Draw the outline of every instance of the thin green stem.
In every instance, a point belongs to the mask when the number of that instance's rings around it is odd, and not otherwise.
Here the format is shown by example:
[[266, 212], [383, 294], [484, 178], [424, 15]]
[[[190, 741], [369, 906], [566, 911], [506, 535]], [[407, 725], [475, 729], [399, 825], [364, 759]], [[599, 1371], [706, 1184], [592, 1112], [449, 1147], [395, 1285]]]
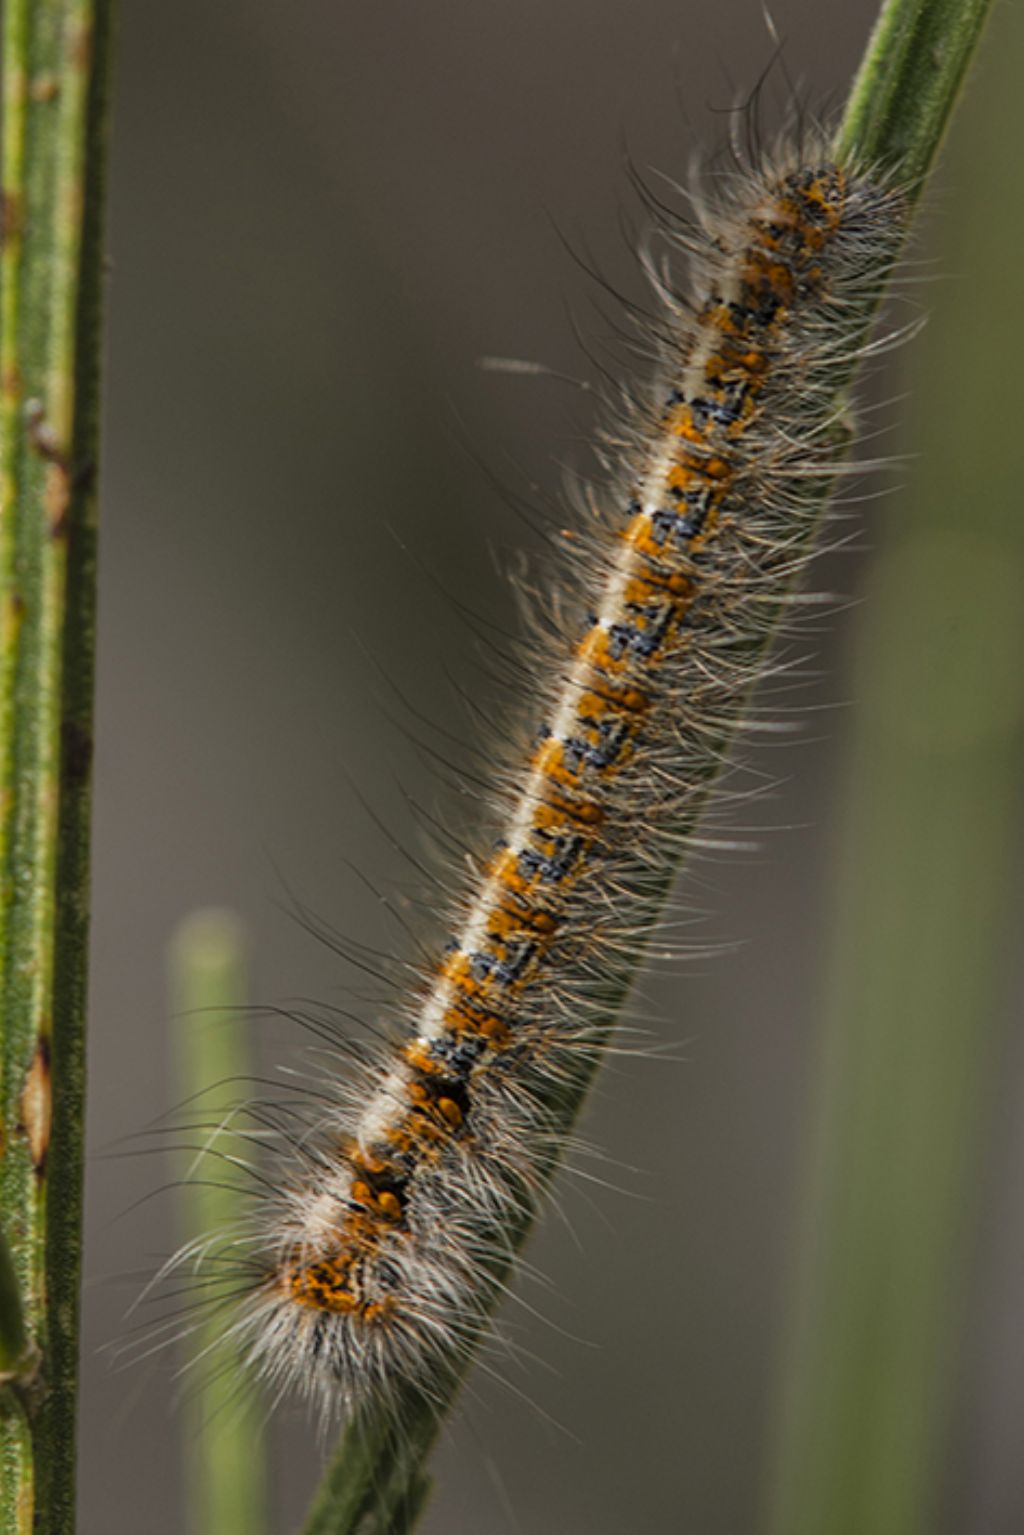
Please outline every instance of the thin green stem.
[[854, 83], [835, 142], [839, 153], [869, 163], [893, 168], [912, 195], [919, 193], [939, 149], [990, 8], [991, 0], [886, 0]]
[[[856, 162], [891, 166], [917, 190], [934, 158], [987, 9], [987, 0], [888, 0], [872, 39], [836, 138], [837, 153]], [[425, 1500], [422, 1467], [469, 1364], [463, 1360], [443, 1379], [431, 1379], [429, 1395], [411, 1385], [386, 1407], [371, 1407], [355, 1417], [345, 1431], [335, 1459], [313, 1505], [304, 1535], [390, 1535], [410, 1529]], [[608, 983], [604, 999], [587, 1021], [599, 1038], [610, 1037], [642, 957], [638, 952]], [[549, 1106], [556, 1131], [568, 1135], [585, 1097], [596, 1065]], [[537, 1209], [523, 1213], [517, 1230], [501, 1235], [515, 1249], [526, 1239]], [[860, 336], [867, 337], [880, 298], [864, 303]], [[508, 1272], [504, 1266], [492, 1275], [492, 1304], [500, 1301]], [[926, 68], [917, 51], [923, 44], [931, 50], [936, 65]], [[673, 880], [667, 876], [660, 899], [667, 899]], [[547, 1174], [554, 1172], [557, 1158], [553, 1153]], [[821, 499], [824, 505], [829, 488], [823, 485]]]
[[0, 1159], [0, 1213], [36, 1367], [9, 1387], [0, 1422], [0, 1455], [18, 1470], [1, 1530], [28, 1527], [54, 1535], [73, 1529], [80, 1250], [94, 609], [95, 518], [102, 229], [106, 144], [106, 86], [111, 24], [109, 0], [10, 0], [4, 11], [3, 60], [4, 141], [0, 319], [0, 1068], [3, 1155]]
[[[245, 1001], [245, 938], [241, 923], [231, 912], [213, 909], [194, 912], [181, 924], [171, 948], [170, 975], [178, 1074], [184, 1101], [194, 1107], [200, 1143], [208, 1143], [208, 1155], [193, 1165], [194, 1177], [183, 1176], [179, 1204], [182, 1242], [214, 1238], [230, 1248], [229, 1232], [237, 1218], [239, 1167], [250, 1163], [254, 1148], [231, 1128], [240, 1095], [253, 1075]], [[264, 1412], [241, 1374], [239, 1358], [223, 1340], [223, 1319], [216, 1312], [201, 1318], [191, 1342], [211, 1365], [188, 1400], [187, 1484], [190, 1526], [195, 1535], [260, 1535], [266, 1526], [267, 1495], [263, 1441]]]

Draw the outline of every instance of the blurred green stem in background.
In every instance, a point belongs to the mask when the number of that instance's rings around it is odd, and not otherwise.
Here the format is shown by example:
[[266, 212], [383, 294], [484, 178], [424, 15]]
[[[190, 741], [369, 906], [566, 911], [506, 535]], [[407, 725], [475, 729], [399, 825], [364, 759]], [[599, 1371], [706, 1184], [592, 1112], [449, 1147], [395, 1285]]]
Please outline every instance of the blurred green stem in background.
[[940, 1521], [962, 1298], [973, 1231], [972, 1205], [995, 1088], [1018, 846], [1012, 832], [1024, 779], [1024, 525], [1020, 489], [1024, 467], [1016, 361], [1024, 346], [1017, 292], [1024, 227], [1024, 180], [1020, 172], [1018, 78], [1024, 50], [1024, 13], [1018, 4], [998, 11], [978, 88], [961, 117], [936, 223], [945, 244], [935, 263], [944, 283], [928, 290], [937, 312], [914, 350], [908, 412], [909, 485], [884, 508], [888, 536], [868, 600], [855, 689], [857, 715], [812, 1167], [771, 1527], [777, 1535], [923, 1535]]
[[[231, 1243], [253, 1153], [252, 1143], [232, 1130], [232, 1120], [251, 1093], [250, 1023], [246, 1015], [245, 936], [240, 920], [230, 911], [206, 909], [193, 912], [179, 927], [170, 950], [171, 1009], [175, 1019], [176, 1075], [184, 1100], [191, 1155], [189, 1173], [179, 1188], [180, 1236], [183, 1244], [213, 1238], [212, 1254], [223, 1251], [226, 1263], [232, 1261]], [[224, 1339], [225, 1321], [220, 1307], [203, 1313], [201, 1295], [187, 1354], [198, 1375], [187, 1397], [187, 1494], [192, 1535], [260, 1535], [266, 1526], [268, 1500], [263, 1435], [264, 1411]]]
[[[920, 191], [941, 141], [988, 10], [989, 0], [886, 0], [837, 134], [837, 150], [848, 157], [899, 169], [913, 196]], [[465, 1374], [466, 1362], [455, 1360], [446, 1376], [432, 1379], [425, 1391], [410, 1384], [397, 1402], [365, 1409], [349, 1425], [310, 1512], [304, 1535], [401, 1535], [412, 1529], [427, 1500], [422, 1467]], [[604, 1002], [592, 1021], [597, 1036], [609, 1037], [627, 997], [641, 954], [637, 954], [608, 985]], [[551, 1109], [554, 1129], [568, 1134], [583, 1103], [590, 1077], [576, 1082]], [[525, 1240], [534, 1216], [526, 1212], [514, 1232], [502, 1234], [515, 1247]], [[878, 306], [875, 295], [865, 304], [861, 331], [866, 338]], [[503, 1269], [494, 1275], [493, 1304], [497, 1304], [507, 1275]], [[672, 881], [666, 880], [661, 899], [670, 895]]]
[[77, 1383], [92, 721], [99, 350], [107, 83], [112, 8], [106, 0], [5, 0], [3, 15], [3, 153], [0, 243], [0, 1031], [0, 1218], [31, 1349], [0, 1393], [0, 1530], [66, 1535], [74, 1526], [75, 1408]]

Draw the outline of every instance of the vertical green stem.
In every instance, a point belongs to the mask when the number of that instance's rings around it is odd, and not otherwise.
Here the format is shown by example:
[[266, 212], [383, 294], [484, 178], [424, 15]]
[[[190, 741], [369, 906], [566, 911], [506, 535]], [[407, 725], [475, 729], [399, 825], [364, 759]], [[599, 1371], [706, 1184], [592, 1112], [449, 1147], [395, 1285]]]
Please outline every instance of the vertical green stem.
[[901, 180], [919, 191], [943, 140], [948, 123], [990, 9], [991, 0], [886, 0], [852, 89], [836, 141], [838, 153], [895, 169]]
[[[182, 1184], [180, 1202], [182, 1241], [189, 1242], [217, 1233], [226, 1253], [230, 1251], [230, 1233], [238, 1215], [240, 1174], [230, 1160], [251, 1161], [253, 1146], [231, 1130], [232, 1115], [246, 1095], [252, 1074], [247, 1021], [241, 1014], [246, 1000], [244, 935], [240, 922], [230, 912], [210, 909], [195, 912], [181, 924], [172, 946], [170, 966], [178, 1077], [196, 1129], [190, 1139], [193, 1177]], [[263, 1411], [240, 1369], [240, 1361], [222, 1341], [222, 1317], [216, 1313], [202, 1318], [190, 1343], [199, 1359], [200, 1383], [188, 1398], [187, 1481], [190, 1526], [195, 1535], [260, 1535], [266, 1525], [267, 1494], [263, 1440]]]
[[869, 603], [856, 691], [860, 701], [848, 798], [845, 852], [828, 995], [826, 1046], [816, 1108], [817, 1134], [774, 1492], [772, 1528], [779, 1535], [923, 1535], [939, 1521], [954, 1366], [971, 1233], [971, 1207], [998, 1042], [1015, 850], [1007, 829], [1020, 802], [1024, 725], [1024, 532], [1019, 493], [1022, 460], [1005, 366], [1024, 343], [1017, 305], [1018, 231], [1024, 239], [1016, 82], [1024, 29], [1020, 8], [1004, 7], [995, 19], [984, 84], [968, 105], [950, 172], [957, 199], [946, 206], [940, 271], [955, 274], [937, 296], [938, 310], [916, 353], [909, 411], [914, 474], [899, 501]]
[[9, 0], [4, 9], [2, 224], [0, 259], [0, 792], [0, 1217], [36, 1362], [6, 1385], [0, 1405], [0, 1456], [10, 1472], [0, 1496], [0, 1530], [71, 1531], [74, 1520], [75, 1410], [78, 1340], [93, 655], [101, 258], [106, 141], [106, 87], [111, 25], [109, 0]]

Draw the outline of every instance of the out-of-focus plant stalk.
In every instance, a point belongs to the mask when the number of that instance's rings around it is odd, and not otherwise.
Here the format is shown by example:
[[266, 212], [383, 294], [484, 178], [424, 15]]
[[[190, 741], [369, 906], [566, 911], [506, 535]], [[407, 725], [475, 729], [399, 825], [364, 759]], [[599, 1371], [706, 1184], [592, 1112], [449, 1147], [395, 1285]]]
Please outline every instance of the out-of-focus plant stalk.
[[[245, 936], [240, 920], [230, 911], [204, 908], [188, 916], [175, 934], [170, 956], [171, 1004], [174, 1013], [177, 1075], [190, 1119], [196, 1121], [198, 1133], [189, 1138], [192, 1148], [208, 1145], [208, 1153], [188, 1156], [195, 1175], [181, 1183], [179, 1205], [182, 1242], [210, 1239], [221, 1243], [230, 1258], [231, 1236], [239, 1216], [239, 1184], [244, 1180], [234, 1164], [251, 1162], [253, 1144], [231, 1131], [232, 1116], [249, 1093], [252, 1076], [249, 1021], [243, 1014], [247, 1002]], [[217, 1312], [198, 1316], [189, 1343], [200, 1378], [188, 1398], [187, 1491], [193, 1535], [259, 1535], [266, 1528], [267, 1502], [263, 1417], [253, 1386], [242, 1377], [240, 1361], [223, 1342], [223, 1316]]]
[[107, 78], [111, 27], [110, 0], [6, 0], [3, 13], [3, 152], [0, 245], [0, 1126], [0, 1219], [28, 1344], [0, 1392], [0, 1530], [65, 1535], [74, 1525], [75, 1409], [77, 1383], [92, 714], [97, 450]]

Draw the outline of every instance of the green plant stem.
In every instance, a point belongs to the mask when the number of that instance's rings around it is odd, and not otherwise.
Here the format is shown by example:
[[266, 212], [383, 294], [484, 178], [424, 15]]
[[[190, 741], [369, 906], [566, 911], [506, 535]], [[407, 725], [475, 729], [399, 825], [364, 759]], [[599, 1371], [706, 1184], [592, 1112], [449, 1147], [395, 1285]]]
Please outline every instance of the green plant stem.
[[[836, 139], [839, 153], [856, 161], [901, 167], [917, 189], [936, 153], [987, 9], [987, 0], [889, 0], [874, 33]], [[443, 1379], [431, 1379], [429, 1397], [411, 1386], [386, 1407], [368, 1408], [349, 1423], [305, 1526], [305, 1535], [394, 1535], [409, 1528], [425, 1503], [421, 1469], [436, 1437], [444, 1411], [452, 1403], [469, 1363], [461, 1362]], [[600, 1037], [610, 1037], [642, 957], [639, 953], [609, 984], [604, 1000], [589, 1023]], [[584, 1101], [595, 1066], [550, 1106], [555, 1126], [564, 1136], [569, 1133]], [[943, 62], [933, 73], [923, 70], [917, 50], [923, 41]], [[524, 1241], [537, 1212], [530, 1210], [509, 1237], [515, 1249]], [[862, 335], [867, 337], [879, 300], [877, 295], [863, 308]], [[502, 1267], [493, 1274], [493, 1304], [501, 1299], [508, 1270]], [[669, 877], [659, 895], [667, 900], [673, 881]], [[552, 1156], [549, 1177], [558, 1159]], [[822, 505], [829, 489], [822, 486]]]
[[73, 1529], [80, 1250], [92, 712], [101, 259], [111, 7], [107, 0], [7, 0], [3, 36], [3, 224], [0, 254], [0, 923], [0, 1114], [0, 1219], [16, 1276], [34, 1364], [5, 1388], [0, 1406], [0, 1456], [11, 1474], [0, 1503], [0, 1531], [28, 1529], [59, 1535]]
[[838, 152], [868, 163], [893, 168], [912, 195], [918, 194], [939, 149], [990, 8], [991, 0], [886, 0], [854, 83], [835, 142]]
[[957, 217], [944, 220], [943, 291], [915, 361], [909, 411], [909, 459], [916, 465], [877, 565], [858, 667], [858, 708], [845, 816], [846, 830], [804, 1225], [773, 1482], [771, 1528], [779, 1535], [916, 1535], [964, 1520], [943, 1510], [943, 1475], [979, 1174], [1004, 1023], [1001, 990], [1010, 946], [1016, 847], [1007, 831], [1019, 806], [1024, 752], [1024, 609], [1024, 543], [1014, 402], [1006, 397], [1005, 363], [1024, 343], [1017, 307], [998, 298], [1015, 292], [1024, 207], [1019, 196], [1017, 68], [1024, 37], [1021, 9], [1007, 6], [994, 18], [983, 81], [960, 119], [951, 168]]
[[[181, 1183], [179, 1206], [182, 1242], [230, 1231], [238, 1215], [238, 1190], [232, 1186], [232, 1159], [249, 1162], [253, 1146], [231, 1131], [231, 1117], [252, 1076], [248, 1024], [242, 1012], [246, 1002], [244, 930], [232, 912], [211, 909], [194, 912], [181, 924], [171, 948], [170, 973], [178, 1078], [198, 1133], [191, 1138], [194, 1145], [209, 1145], [210, 1155], [189, 1158], [194, 1176]], [[266, 1526], [267, 1496], [262, 1411], [222, 1337], [222, 1318], [216, 1313], [202, 1318], [192, 1339], [203, 1375], [188, 1401], [187, 1474], [190, 1527], [196, 1535], [260, 1535]]]

